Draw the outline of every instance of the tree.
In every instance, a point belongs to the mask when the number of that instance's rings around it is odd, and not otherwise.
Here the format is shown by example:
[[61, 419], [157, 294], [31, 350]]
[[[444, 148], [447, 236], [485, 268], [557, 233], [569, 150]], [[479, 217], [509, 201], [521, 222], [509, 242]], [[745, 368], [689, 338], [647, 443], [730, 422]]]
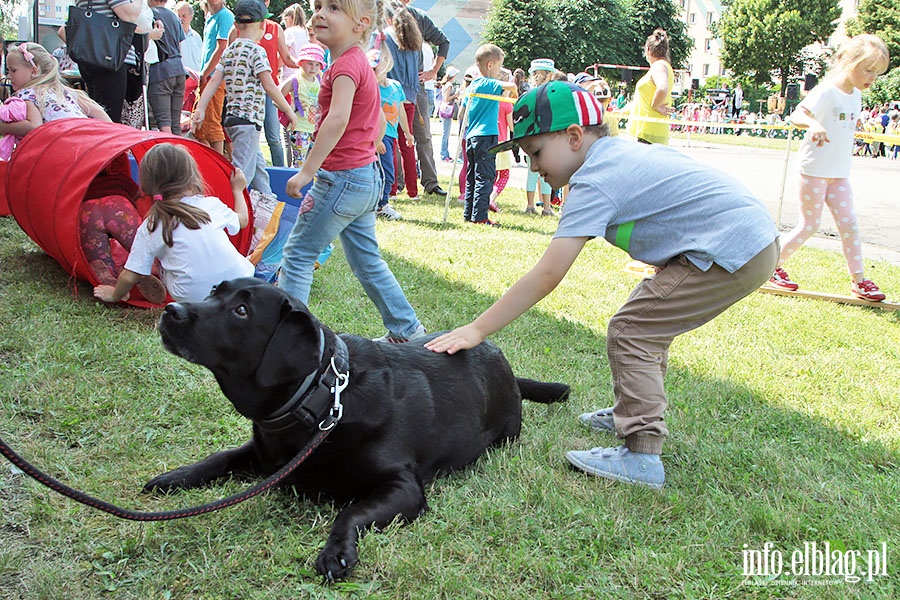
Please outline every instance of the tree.
[[595, 63], [624, 64], [633, 57], [635, 41], [633, 32], [624, 9], [618, 0], [548, 0], [547, 6], [558, 29], [554, 46], [550, 55], [555, 59], [557, 68], [567, 72], [578, 72]]
[[663, 28], [670, 37], [670, 46], [671, 64], [674, 69], [684, 68], [694, 46], [694, 41], [687, 33], [687, 27], [680, 15], [680, 7], [672, 0], [634, 0], [628, 12], [630, 16], [635, 37], [634, 48], [634, 53], [629, 64], [641, 65], [646, 62], [642, 53], [646, 40], [656, 28]]
[[815, 42], [824, 43], [834, 31], [841, 12], [837, 0], [734, 0], [726, 9], [719, 22], [714, 25], [714, 33], [723, 40], [722, 64], [739, 76], [747, 76], [757, 83], [762, 84], [768, 81], [774, 73], [781, 82], [781, 90], [784, 95], [790, 75], [800, 75], [805, 58], [802, 52], [805, 47]]
[[489, 12], [482, 37], [483, 43], [494, 43], [504, 50], [506, 54], [504, 64], [512, 70], [517, 67], [527, 69], [533, 58], [546, 57], [555, 58], [550, 54], [557, 46], [558, 32], [544, 0], [495, 0]]
[[871, 87], [867, 91], [863, 93], [863, 105], [882, 105], [892, 101], [900, 100], [900, 66], [893, 69], [883, 76], [878, 78]]
[[852, 36], [862, 33], [869, 33], [879, 36], [887, 46], [891, 57], [890, 68], [900, 67], [900, 4], [895, 0], [862, 0], [859, 5], [857, 16], [847, 21], [846, 25], [847, 33]]
[[25, 0], [0, 0], [0, 33], [1, 39], [18, 39], [18, 15], [22, 12], [19, 10], [23, 5]]

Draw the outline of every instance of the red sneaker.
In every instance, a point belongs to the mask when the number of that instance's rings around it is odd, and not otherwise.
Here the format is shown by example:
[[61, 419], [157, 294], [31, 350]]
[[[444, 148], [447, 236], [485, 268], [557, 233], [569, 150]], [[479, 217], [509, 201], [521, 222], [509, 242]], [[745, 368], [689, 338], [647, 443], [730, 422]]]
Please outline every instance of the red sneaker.
[[770, 285], [786, 290], [793, 291], [797, 290], [800, 286], [798, 284], [790, 280], [788, 275], [784, 269], [779, 267], [775, 269], [773, 276], [769, 280]]
[[866, 279], [859, 282], [853, 282], [851, 286], [851, 293], [858, 298], [869, 301], [879, 302], [885, 300], [886, 296], [871, 280]]

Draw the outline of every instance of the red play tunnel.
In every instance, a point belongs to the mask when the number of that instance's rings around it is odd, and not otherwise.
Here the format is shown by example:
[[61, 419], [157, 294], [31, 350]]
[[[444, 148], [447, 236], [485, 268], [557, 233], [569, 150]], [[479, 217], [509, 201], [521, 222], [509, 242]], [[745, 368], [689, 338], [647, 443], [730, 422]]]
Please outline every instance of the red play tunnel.
[[[129, 152], [138, 164], [153, 145], [166, 142], [185, 145], [196, 161], [207, 186], [206, 194], [217, 197], [228, 206], [234, 208], [230, 182], [233, 166], [224, 157], [207, 146], [175, 135], [134, 129], [125, 125], [106, 123], [91, 119], [64, 119], [47, 123], [33, 130], [21, 142], [6, 165], [5, 184], [6, 200], [12, 214], [24, 231], [69, 273], [94, 285], [100, 283], [87, 263], [79, 238], [78, 213], [83, 200], [116, 193], [131, 198], [137, 198], [136, 207], [141, 216], [145, 215], [152, 201], [141, 194], [131, 174]], [[231, 239], [236, 248], [246, 255], [252, 234], [252, 223]], [[152, 306], [142, 299], [135, 287], [129, 304], [143, 307]], [[124, 263], [124, 248], [119, 253]], [[247, 209], [252, 209], [247, 196]]]

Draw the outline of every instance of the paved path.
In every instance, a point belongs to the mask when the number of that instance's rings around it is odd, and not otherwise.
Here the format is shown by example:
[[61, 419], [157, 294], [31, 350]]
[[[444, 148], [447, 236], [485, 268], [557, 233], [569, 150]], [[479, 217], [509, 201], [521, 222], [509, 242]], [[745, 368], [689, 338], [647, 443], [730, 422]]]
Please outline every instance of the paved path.
[[[900, 160], [894, 161], [886, 158], [852, 157], [851, 182], [854, 192], [854, 202], [866, 259], [881, 259], [900, 266]], [[673, 139], [671, 145], [695, 159], [727, 172], [751, 190], [769, 208], [775, 220], [778, 210], [786, 151], [763, 149], [692, 141], [680, 137]], [[797, 223], [798, 168], [796, 152], [791, 152], [788, 164], [781, 213], [781, 229], [785, 231]], [[824, 210], [821, 232], [806, 244], [840, 252], [840, 244], [836, 235], [837, 231], [829, 211]], [[521, 189], [525, 188], [526, 168], [512, 167], [509, 185]], [[440, 175], [449, 176], [452, 164], [437, 162]], [[441, 136], [438, 132], [433, 139], [435, 154], [439, 155]], [[450, 142], [451, 153], [456, 148], [457, 138], [452, 134]], [[433, 131], [439, 132], [441, 126], [438, 121], [433, 121]]]

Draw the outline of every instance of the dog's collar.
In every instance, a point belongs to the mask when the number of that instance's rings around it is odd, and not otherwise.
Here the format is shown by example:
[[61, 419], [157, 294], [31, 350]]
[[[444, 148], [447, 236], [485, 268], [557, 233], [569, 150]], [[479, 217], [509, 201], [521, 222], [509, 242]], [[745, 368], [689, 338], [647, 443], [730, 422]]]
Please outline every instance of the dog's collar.
[[[334, 351], [328, 365], [314, 384], [314, 380], [319, 371], [315, 370], [306, 377], [297, 390], [287, 402], [270, 417], [254, 421], [255, 425], [264, 431], [271, 433], [282, 433], [298, 425], [308, 428], [317, 426], [323, 429], [333, 427], [342, 416], [342, 406], [340, 402], [340, 392], [346, 387], [349, 376], [349, 352], [345, 343], [338, 335], [334, 335]], [[324, 355], [325, 337], [321, 328], [319, 334], [319, 360], [321, 364]]]

